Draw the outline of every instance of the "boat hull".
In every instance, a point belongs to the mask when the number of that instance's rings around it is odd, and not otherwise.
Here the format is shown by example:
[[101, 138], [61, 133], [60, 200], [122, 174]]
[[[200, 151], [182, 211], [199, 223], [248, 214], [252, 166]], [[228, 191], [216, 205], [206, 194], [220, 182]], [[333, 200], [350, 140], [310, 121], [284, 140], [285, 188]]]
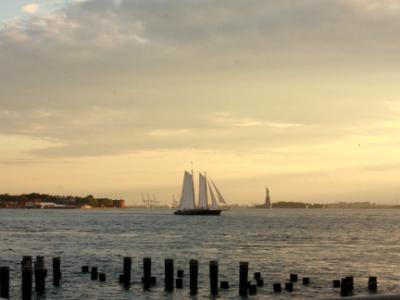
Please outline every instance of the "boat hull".
[[221, 214], [221, 210], [200, 209], [187, 209], [185, 210], [178, 210], [173, 213], [176, 215], [200, 215], [204, 216], [205, 215], [216, 216]]

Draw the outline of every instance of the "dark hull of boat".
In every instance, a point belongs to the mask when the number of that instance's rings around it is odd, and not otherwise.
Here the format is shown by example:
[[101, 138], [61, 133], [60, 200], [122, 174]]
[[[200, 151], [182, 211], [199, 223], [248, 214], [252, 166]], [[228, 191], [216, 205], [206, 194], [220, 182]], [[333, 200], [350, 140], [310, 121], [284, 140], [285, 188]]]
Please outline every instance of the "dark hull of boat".
[[176, 215], [200, 215], [204, 216], [205, 215], [216, 216], [221, 214], [221, 210], [217, 210], [201, 209], [190, 209], [186, 210], [178, 210], [173, 213]]

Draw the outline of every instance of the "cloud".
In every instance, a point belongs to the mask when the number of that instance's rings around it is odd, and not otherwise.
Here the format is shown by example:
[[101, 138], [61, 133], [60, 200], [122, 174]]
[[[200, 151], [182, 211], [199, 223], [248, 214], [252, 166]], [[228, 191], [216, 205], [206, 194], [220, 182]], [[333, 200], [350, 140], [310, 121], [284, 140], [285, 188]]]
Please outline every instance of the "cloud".
[[228, 112], [218, 112], [210, 115], [208, 118], [211, 123], [218, 126], [229, 127], [240, 127], [245, 128], [258, 127], [271, 128], [284, 129], [295, 128], [303, 126], [303, 124], [295, 123], [288, 123], [272, 122], [264, 120], [248, 118], [244, 117], [235, 117], [232, 113]]
[[28, 14], [36, 14], [39, 9], [39, 5], [35, 3], [30, 3], [32, 4], [27, 4], [22, 6], [22, 11]]
[[[287, 0], [275, 1], [210, 0], [198, 1], [98, 0], [94, 1], [72, 1], [63, 9], [37, 14], [38, 5], [31, 7], [31, 17], [7, 21], [0, 30], [0, 94], [0, 134], [21, 135], [55, 141], [58, 146], [35, 150], [37, 155], [82, 156], [155, 149], [194, 147], [229, 149], [234, 146], [277, 147], [282, 144], [316, 143], [352, 133], [354, 129], [387, 118], [397, 111], [381, 103], [396, 96], [396, 90], [386, 86], [397, 81], [400, 20], [387, 12], [396, 10], [395, 1], [320, 0], [294, 1]], [[396, 70], [389, 81], [380, 75], [388, 70]], [[381, 91], [392, 91], [392, 95], [382, 95]]]
[[375, 15], [373, 16], [386, 15], [396, 15], [400, 14], [400, 5], [399, 1], [395, 0], [351, 0], [349, 2], [354, 4], [357, 8], [361, 10], [365, 13]]

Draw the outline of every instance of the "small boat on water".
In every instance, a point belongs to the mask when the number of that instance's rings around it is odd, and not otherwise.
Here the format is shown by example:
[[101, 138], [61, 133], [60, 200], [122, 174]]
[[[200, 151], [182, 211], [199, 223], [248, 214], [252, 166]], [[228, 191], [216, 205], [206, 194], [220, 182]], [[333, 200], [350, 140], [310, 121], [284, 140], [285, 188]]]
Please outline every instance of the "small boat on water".
[[[221, 193], [218, 189], [213, 181], [206, 178], [206, 176], [199, 172], [199, 194], [198, 205], [196, 205], [195, 196], [193, 174], [185, 171], [184, 175], [182, 191], [179, 208], [178, 210], [173, 213], [176, 215], [220, 215], [222, 210], [227, 210], [219, 208], [219, 203], [225, 205], [227, 204]], [[209, 199], [208, 195], [210, 195], [211, 203], [209, 206], [208, 199]], [[218, 196], [215, 196], [214, 190]]]

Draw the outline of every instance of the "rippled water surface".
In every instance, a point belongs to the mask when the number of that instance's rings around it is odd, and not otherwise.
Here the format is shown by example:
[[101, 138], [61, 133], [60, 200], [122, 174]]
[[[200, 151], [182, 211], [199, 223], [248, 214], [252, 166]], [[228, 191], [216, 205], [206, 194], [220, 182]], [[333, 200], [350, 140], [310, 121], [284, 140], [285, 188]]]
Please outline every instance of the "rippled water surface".
[[[218, 217], [196, 216], [174, 216], [170, 210], [127, 209], [123, 210], [0, 210], [0, 265], [11, 266], [11, 299], [20, 297], [20, 260], [23, 255], [46, 255], [48, 267], [51, 268], [51, 257], [58, 256], [62, 257], [63, 287], [56, 289], [51, 286], [51, 274], [48, 278], [45, 299], [188, 299], [188, 263], [191, 257], [199, 260], [199, 295], [191, 299], [209, 298], [208, 260], [219, 260], [220, 280], [228, 280], [232, 287], [227, 291], [220, 291], [220, 299], [238, 299], [238, 261], [250, 261], [250, 273], [261, 271], [266, 284], [254, 299], [320, 298], [336, 296], [339, 292], [330, 287], [332, 280], [348, 275], [355, 276], [355, 290], [357, 294], [367, 294], [366, 287], [369, 274], [378, 276], [380, 293], [400, 293], [400, 210], [231, 210]], [[163, 291], [163, 264], [165, 258], [174, 258], [176, 269], [181, 268], [185, 270], [184, 290], [176, 290], [171, 296]], [[271, 286], [273, 282], [285, 282], [291, 272], [310, 277], [312, 283], [308, 288], [297, 283], [292, 294], [273, 295]], [[152, 271], [157, 278], [157, 285], [149, 292], [143, 292], [140, 280], [142, 274], [141, 263], [144, 256], [150, 256], [153, 262]], [[122, 269], [123, 256], [133, 256], [133, 286], [128, 292], [118, 286], [118, 277]], [[107, 274], [107, 283], [92, 282], [88, 275], [80, 274], [80, 267], [85, 264], [98, 267], [99, 271]]]

